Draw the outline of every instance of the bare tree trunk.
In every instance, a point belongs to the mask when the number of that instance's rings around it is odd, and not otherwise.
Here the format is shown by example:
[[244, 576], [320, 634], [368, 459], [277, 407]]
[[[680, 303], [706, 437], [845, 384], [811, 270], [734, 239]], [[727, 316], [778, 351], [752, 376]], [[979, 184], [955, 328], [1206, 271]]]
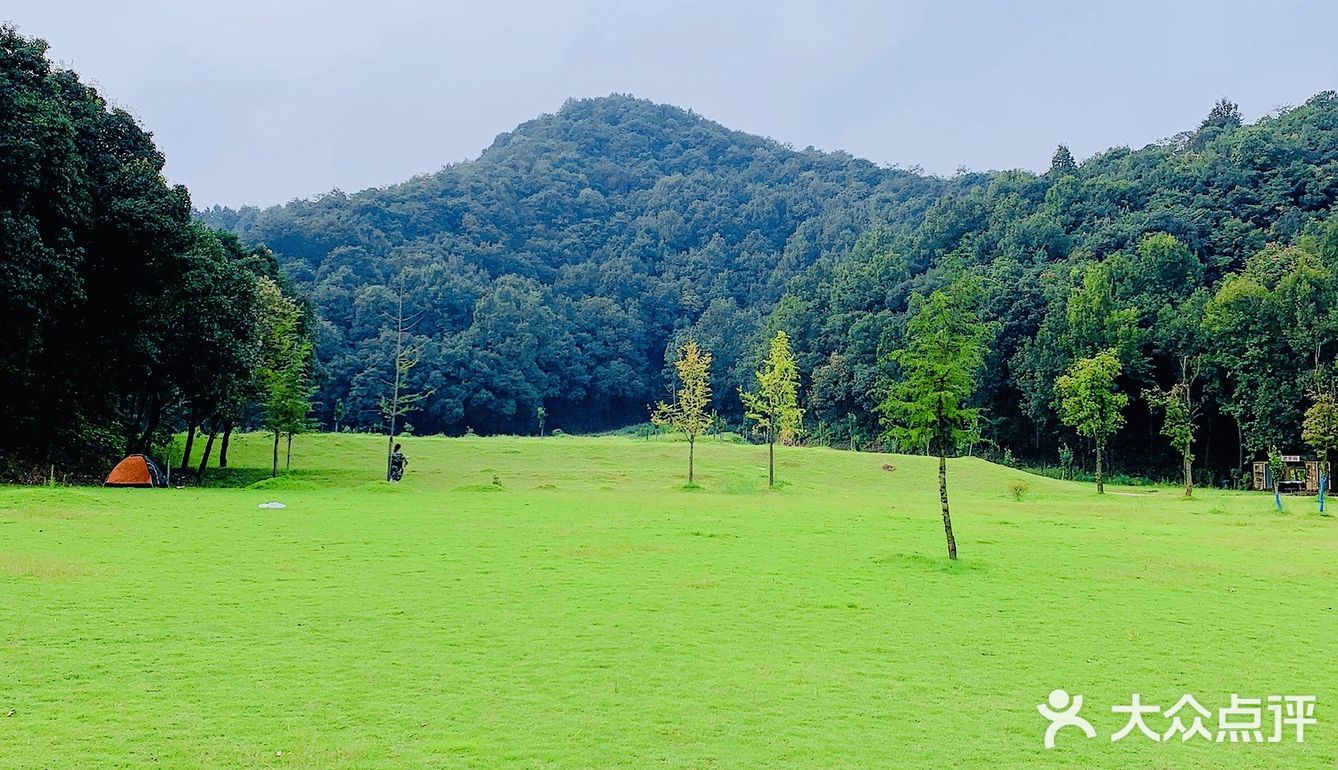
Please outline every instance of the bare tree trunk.
[[389, 432], [387, 448], [386, 475], [387, 482], [391, 481], [392, 475], [392, 467], [393, 447], [395, 432], [395, 424], [399, 409], [399, 394], [401, 382], [404, 325], [403, 320], [403, 296], [402, 291], [398, 296], [396, 343], [394, 363], [395, 368], [391, 407], [389, 415]]
[[1185, 493], [1185, 497], [1192, 497], [1193, 493], [1192, 461], [1189, 454], [1185, 454], [1183, 458]]
[[769, 465], [769, 479], [768, 483], [769, 487], [774, 487], [774, 452], [775, 432], [774, 417], [768, 429]]
[[1099, 442], [1096, 444], [1095, 461], [1095, 475], [1098, 494], [1104, 494], [1102, 455], [1102, 446]]
[[181, 462], [181, 471], [188, 471], [190, 467], [190, 462], [197, 426], [196, 416], [193, 410], [188, 417], [188, 430]]
[[153, 435], [157, 430], [161, 420], [162, 409], [161, 402], [158, 398], [153, 397], [152, 402], [148, 410], [147, 425], [138, 445], [131, 449], [147, 452], [151, 445]]
[[274, 432], [273, 448], [272, 463], [272, 477], [277, 477], [277, 468], [279, 451], [280, 435], [280, 431], [276, 429]]
[[224, 428], [220, 448], [220, 452], [218, 466], [223, 469], [228, 467], [228, 452], [231, 435], [234, 427], [233, 422], [229, 421], [224, 424]]
[[1243, 429], [1239, 417], [1233, 417], [1236, 424], [1238, 436], [1238, 450], [1239, 456], [1238, 465], [1235, 473], [1236, 479], [1233, 480], [1232, 488], [1236, 488], [1236, 480], [1244, 469], [1244, 454]]
[[949, 557], [953, 560], [957, 559], [957, 549], [950, 516], [946, 479], [946, 454], [940, 452], [938, 476], [941, 506], [941, 510]]
[[211, 420], [211, 428], [207, 438], [206, 442], [198, 469], [196, 484], [202, 487], [208, 462], [215, 440], [218, 430], [217, 422]]
[[689, 437], [689, 471], [688, 484], [691, 485], [694, 483], [694, 464], [695, 442], [695, 437]]
[[291, 431], [287, 433], [287, 442], [285, 466], [286, 470], [291, 468], [291, 451], [293, 438], [293, 434]]

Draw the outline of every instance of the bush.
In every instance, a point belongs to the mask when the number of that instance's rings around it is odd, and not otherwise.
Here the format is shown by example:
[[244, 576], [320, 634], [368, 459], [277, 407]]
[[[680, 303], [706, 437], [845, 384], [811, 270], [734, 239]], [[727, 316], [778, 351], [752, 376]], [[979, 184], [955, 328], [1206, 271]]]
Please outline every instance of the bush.
[[557, 438], [562, 437], [566, 435], [562, 429], [558, 428], [554, 428], [550, 433], [550, 437]]
[[1030, 488], [1028, 482], [1021, 480], [1009, 483], [1008, 490], [1015, 501], [1021, 502], [1024, 496], [1028, 493]]

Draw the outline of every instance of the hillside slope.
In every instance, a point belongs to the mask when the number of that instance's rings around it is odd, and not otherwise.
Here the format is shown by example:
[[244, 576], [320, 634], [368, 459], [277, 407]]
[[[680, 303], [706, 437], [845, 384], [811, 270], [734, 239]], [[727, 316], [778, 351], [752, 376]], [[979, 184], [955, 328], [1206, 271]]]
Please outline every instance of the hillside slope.
[[[393, 286], [404, 285], [410, 309], [424, 314], [416, 333], [427, 350], [418, 383], [438, 391], [414, 423], [431, 430], [529, 430], [537, 405], [546, 404], [553, 424], [574, 427], [615, 424], [643, 417], [645, 402], [659, 397], [664, 351], [674, 335], [695, 324], [732, 330], [745, 339], [791, 278], [823, 256], [845, 254], [874, 220], [913, 223], [945, 188], [965, 185], [886, 168], [840, 153], [796, 151], [770, 140], [733, 131], [678, 108], [616, 96], [576, 101], [501, 135], [479, 158], [393, 186], [349, 195], [339, 192], [270, 209], [212, 210], [200, 214], [205, 221], [275, 250], [288, 272], [310, 292], [325, 321], [320, 349], [329, 377], [320, 412], [329, 420], [336, 400], [344, 401], [348, 423], [373, 425], [379, 393], [372, 385], [386, 358], [382, 316]], [[721, 350], [722, 371], [738, 359]]]

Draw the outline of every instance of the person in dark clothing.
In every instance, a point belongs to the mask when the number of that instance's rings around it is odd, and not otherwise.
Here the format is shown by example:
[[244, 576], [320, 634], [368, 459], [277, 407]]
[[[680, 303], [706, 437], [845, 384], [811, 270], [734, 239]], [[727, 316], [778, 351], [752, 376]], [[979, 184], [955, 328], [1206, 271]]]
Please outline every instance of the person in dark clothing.
[[408, 460], [402, 452], [400, 444], [395, 444], [390, 460], [390, 480], [395, 483], [401, 482]]

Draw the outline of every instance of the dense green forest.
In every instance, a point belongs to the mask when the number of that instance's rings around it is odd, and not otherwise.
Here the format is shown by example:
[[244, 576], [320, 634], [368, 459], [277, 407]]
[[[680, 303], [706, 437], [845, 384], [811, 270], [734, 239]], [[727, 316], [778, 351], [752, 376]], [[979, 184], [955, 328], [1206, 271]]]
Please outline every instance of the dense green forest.
[[1134, 472], [1167, 473], [1177, 462], [1152, 396], [1180, 384], [1193, 416], [1197, 455], [1220, 475], [1269, 446], [1300, 449], [1301, 416], [1316, 395], [1332, 389], [1335, 313], [1335, 225], [1330, 216], [1338, 189], [1338, 98], [1328, 93], [1245, 126], [1235, 106], [1223, 99], [1196, 128], [1142, 149], [1114, 148], [1080, 163], [1060, 146], [1048, 172], [964, 173], [947, 180], [733, 132], [684, 110], [621, 96], [576, 101], [499, 137], [479, 158], [389, 187], [260, 209], [210, 209], [202, 220], [272, 249], [321, 314], [316, 335], [323, 376], [316, 413], [324, 423], [375, 428], [394, 339], [385, 320], [400, 296], [418, 321], [411, 334], [422, 356], [410, 376], [417, 391], [432, 394], [409, 420], [419, 432], [534, 431], [541, 406], [550, 425], [571, 430], [607, 428], [645, 420], [647, 404], [666, 394], [666, 354], [691, 337], [712, 353], [714, 406], [728, 421], [742, 418], [737, 386], [747, 384], [773, 330], [788, 331], [801, 365], [808, 439], [854, 446], [876, 444], [883, 432], [876, 407], [897, 369], [889, 354], [903, 346], [908, 300], [970, 270], [983, 280], [982, 312], [994, 329], [978, 399], [984, 423], [971, 451], [1053, 464], [1066, 444], [1084, 458], [1092, 447], [1059, 421], [1053, 383], [1074, 361], [1109, 347], [1119, 352], [1121, 389], [1133, 397], [1110, 451], [1114, 464]]
[[[380, 424], [379, 401], [393, 356], [385, 318], [399, 292], [418, 317], [413, 343], [425, 350], [413, 386], [434, 394], [409, 421], [422, 432], [532, 432], [541, 404], [553, 426], [584, 431], [646, 420], [646, 405], [664, 395], [665, 351], [678, 336], [707, 335], [724, 379], [747, 354], [750, 338], [793, 278], [822, 258], [838, 259], [850, 253], [861, 234], [878, 221], [911, 227], [945, 190], [977, 184], [980, 180], [941, 180], [886, 168], [842, 154], [792, 150], [768, 140], [732, 131], [682, 110], [625, 97], [571, 101], [558, 114], [541, 117], [499, 137], [478, 159], [391, 187], [349, 195], [338, 192], [276, 208], [206, 211], [203, 220], [273, 249], [322, 313], [317, 345], [325, 374], [316, 414], [331, 425], [337, 403], [346, 424], [367, 428]], [[739, 404], [725, 400], [721, 411], [736, 416]]]
[[0, 300], [5, 312], [0, 341], [0, 479], [95, 478], [124, 453], [153, 451], [183, 425], [207, 430], [210, 450], [219, 436], [223, 454], [232, 428], [245, 422], [288, 431], [303, 428], [312, 366], [303, 305], [266, 249], [244, 248], [234, 234], [212, 231], [194, 220], [186, 188], [167, 184], [161, 173], [165, 161], [150, 137], [125, 110], [112, 108], [74, 73], [50, 65], [44, 41], [22, 37], [12, 27], [0, 26]]

